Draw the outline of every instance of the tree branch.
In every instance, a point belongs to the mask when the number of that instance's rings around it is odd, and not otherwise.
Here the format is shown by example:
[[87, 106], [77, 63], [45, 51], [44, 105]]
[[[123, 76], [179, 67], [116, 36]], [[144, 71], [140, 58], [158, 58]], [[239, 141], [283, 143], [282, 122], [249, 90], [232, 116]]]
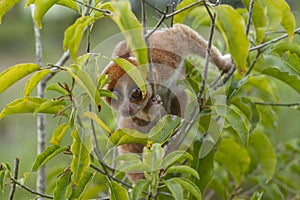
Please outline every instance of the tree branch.
[[[19, 158], [15, 158], [14, 167], [14, 169], [13, 178], [17, 180], [18, 179], [19, 163]], [[12, 200], [13, 200], [16, 187], [16, 185], [14, 182], [11, 186], [11, 190], [9, 195], [9, 199]]]
[[251, 21], [252, 21], [253, 10], [254, 4], [254, 0], [252, 0], [250, 1], [249, 10], [249, 15], [247, 20], [246, 31], [246, 35], [248, 35], [250, 30]]
[[11, 181], [15, 184], [19, 186], [23, 189], [24, 189], [29, 192], [33, 194], [38, 195], [38, 196], [50, 199], [53, 199], [53, 197], [42, 193], [36, 191], [31, 189], [31, 188], [28, 187], [20, 183], [16, 180], [14, 178], [10, 178]]

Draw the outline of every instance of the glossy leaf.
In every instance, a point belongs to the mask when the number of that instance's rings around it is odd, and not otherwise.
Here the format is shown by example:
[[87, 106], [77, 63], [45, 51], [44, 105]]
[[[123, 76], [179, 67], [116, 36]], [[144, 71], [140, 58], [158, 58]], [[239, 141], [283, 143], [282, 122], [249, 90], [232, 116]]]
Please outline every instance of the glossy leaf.
[[81, 197], [92, 180], [94, 176], [94, 174], [89, 172], [85, 172], [87, 171], [83, 172], [82, 176], [79, 183], [78, 183], [76, 187], [72, 187], [72, 193], [69, 199], [81, 199]]
[[41, 23], [44, 17], [44, 16], [48, 11], [58, 0], [35, 0], [34, 5], [35, 3], [34, 15], [34, 19], [36, 23], [39, 28], [42, 28], [42, 23]]
[[268, 137], [264, 134], [260, 133], [254, 133], [250, 135], [250, 139], [249, 143], [256, 153], [256, 155], [260, 162], [262, 166], [262, 169], [267, 179], [267, 182], [271, 180], [275, 172], [276, 166], [276, 155], [272, 144]]
[[66, 105], [65, 101], [61, 100], [51, 100], [53, 99], [50, 100], [43, 103], [38, 107], [36, 108], [34, 112], [35, 114], [40, 113], [44, 110], [46, 110], [56, 106], [64, 106]]
[[96, 87], [92, 79], [88, 73], [82, 70], [77, 66], [75, 65], [70, 66], [72, 67], [67, 67], [65, 68], [66, 70], [76, 81], [84, 90], [95, 103], [98, 109], [98, 111], [101, 107], [101, 98], [99, 92]]
[[50, 140], [50, 144], [56, 145], [60, 145], [62, 139], [66, 131], [69, 129], [70, 125], [67, 123], [63, 123], [65, 124], [60, 124], [54, 131]]
[[[143, 32], [143, 28], [142, 26], [134, 14], [131, 9], [130, 2], [128, 1], [112, 1], [111, 4], [114, 13], [112, 18], [118, 26], [122, 32], [129, 47], [133, 52], [138, 62], [142, 67], [146, 67], [147, 66], [148, 62], [148, 52], [146, 43], [144, 39]], [[146, 72], [148, 71], [144, 71], [143, 76], [141, 77], [146, 78]]]
[[[36, 64], [30, 63], [27, 63], [23, 64], [18, 64], [11, 67], [7, 69], [0, 73], [0, 86], [1, 84], [0, 90], [0, 94], [12, 85], [27, 75], [31, 73], [40, 69], [40, 67]], [[1, 0], [1, 2], [0, 5], [2, 2]]]
[[169, 180], [163, 180], [163, 182], [167, 187], [172, 194], [174, 199], [176, 200], [180, 200], [184, 199], [183, 196], [183, 189], [180, 184], [175, 181], [171, 179], [167, 179]]
[[64, 171], [62, 175], [59, 178], [56, 183], [56, 185], [54, 189], [53, 195], [53, 199], [56, 200], [62, 200], [66, 199], [66, 195], [67, 187], [70, 185], [71, 181], [71, 177], [72, 173], [70, 169], [69, 169], [65, 171]]
[[156, 143], [155, 144], [154, 143], [150, 149], [146, 148], [144, 148], [143, 153], [143, 161], [149, 168], [152, 172], [159, 170], [161, 167], [162, 160], [164, 156], [164, 151], [162, 148], [160, 144]]
[[172, 166], [167, 169], [165, 173], [165, 174], [174, 173], [184, 173], [194, 176], [192, 177], [197, 177], [195, 178], [199, 179], [199, 175], [197, 171], [194, 169], [188, 166], [182, 165], [178, 165], [180, 166]]
[[13, 7], [22, 0], [1, 0], [0, 3], [0, 24], [2, 23], [2, 19], [5, 14]]
[[238, 144], [232, 139], [223, 139], [215, 155], [215, 160], [222, 164], [224, 166], [225, 166], [228, 171], [232, 176], [235, 182], [236, 187], [237, 187], [241, 184], [244, 173], [246, 172], [250, 164], [250, 158], [247, 151], [241, 146]]
[[62, 152], [67, 150], [67, 147], [63, 146], [64, 147], [61, 147], [57, 145], [52, 145], [54, 146], [48, 146], [42, 153], [38, 155], [32, 167], [32, 171], [36, 171], [37, 170], [43, 166], [51, 159]]
[[[36, 109], [40, 107], [43, 103], [50, 101], [52, 101], [48, 99], [44, 99], [30, 97], [26, 102], [22, 97], [22, 99], [18, 99], [10, 103], [1, 111], [0, 115], [0, 119], [1, 119], [6, 116], [14, 114], [29, 113], [34, 113]], [[64, 106], [60, 105], [54, 105], [56, 106], [49, 107], [39, 111], [41, 113], [52, 114], [56, 114], [63, 110], [64, 108]]]
[[146, 81], [142, 71], [141, 68], [134, 65], [130, 62], [123, 58], [116, 58], [112, 60], [114, 62], [120, 66], [133, 80], [141, 90], [142, 92], [143, 98], [145, 97], [147, 90]]
[[150, 130], [148, 136], [150, 140], [154, 143], [159, 143], [163, 144], [164, 143], [174, 134], [176, 129], [177, 129], [181, 122], [181, 118], [177, 116], [173, 115], [166, 115], [161, 119], [160, 119], [158, 123]]
[[56, 83], [51, 83], [53, 84], [49, 84], [46, 88], [45, 91], [55, 91], [63, 95], [67, 95], [68, 93], [68, 92]]
[[68, 49], [70, 50], [70, 54], [74, 61], [75, 60], [76, 60], [77, 53], [80, 45], [85, 28], [90, 24], [94, 22], [95, 19], [93, 17], [89, 16], [84, 16], [77, 19], [74, 24], [73, 24], [66, 29], [64, 36], [63, 46], [65, 51]]
[[41, 80], [45, 77], [50, 73], [51, 73], [51, 70], [49, 69], [45, 69], [43, 70], [42, 70], [34, 74], [27, 82], [25, 86], [24, 93], [24, 99], [27, 100], [28, 100], [29, 96], [33, 90]]
[[151, 183], [147, 180], [139, 180], [134, 186], [132, 193], [132, 200], [139, 200], [143, 191], [145, 190], [143, 189]]
[[63, 0], [58, 0], [57, 3], [57, 4], [67, 7], [76, 11], [78, 11], [78, 7], [75, 1]]
[[110, 129], [99, 117], [96, 113], [92, 112], [86, 112], [82, 115], [85, 117], [87, 117], [91, 119], [97, 123], [101, 127], [110, 135], [112, 134], [111, 130]]
[[229, 124], [230, 128], [231, 127], [238, 133], [239, 137], [244, 145], [247, 145], [249, 139], [249, 135], [251, 126], [251, 124], [247, 117], [246, 116], [240, 109], [233, 105], [228, 106], [224, 105], [217, 105], [216, 108], [216, 112], [222, 117], [224, 117]]
[[192, 182], [189, 181], [189, 180], [181, 178], [173, 178], [169, 179], [169, 180], [179, 184], [188, 192], [192, 194], [197, 200], [202, 200], [202, 197], [201, 192], [197, 186]]
[[110, 200], [121, 200], [119, 199], [125, 200], [129, 200], [129, 196], [127, 190], [116, 182], [114, 181], [109, 182], [108, 184], [110, 191]]
[[85, 174], [85, 170], [89, 167], [91, 161], [90, 158], [90, 154], [92, 150], [92, 146], [91, 135], [87, 136], [81, 135], [83, 136], [80, 136], [78, 130], [75, 129], [72, 133], [73, 143], [71, 146], [71, 151], [73, 154], [73, 159], [71, 164], [72, 178], [72, 184], [73, 188], [74, 188], [78, 187], [81, 183], [82, 179], [83, 179]]
[[172, 152], [164, 157], [164, 158], [161, 165], [163, 169], [164, 168], [165, 168], [169, 166], [173, 165], [173, 163], [178, 162], [184, 159], [186, 159], [193, 160], [193, 159], [192, 155], [185, 151], [181, 150], [177, 150], [177, 151]]
[[113, 144], [118, 146], [124, 144], [137, 143], [142, 144], [146, 144], [147, 142], [148, 136], [145, 134], [139, 132], [139, 131], [132, 129], [118, 129], [113, 133], [109, 139], [109, 141]]
[[246, 73], [246, 60], [248, 55], [249, 45], [249, 41], [245, 33], [245, 23], [243, 17], [235, 10], [231, 7], [227, 5], [221, 5], [216, 8], [217, 12], [217, 25], [223, 36], [226, 42], [227, 47], [240, 73]]
[[[174, 24], [177, 23], [183, 23], [186, 17], [197, 5], [195, 5], [190, 8], [183, 11], [175, 15], [173, 19]], [[187, 6], [188, 6], [193, 3], [199, 1], [197, 0], [184, 0], [182, 1], [177, 5], [176, 10], [179, 10]]]

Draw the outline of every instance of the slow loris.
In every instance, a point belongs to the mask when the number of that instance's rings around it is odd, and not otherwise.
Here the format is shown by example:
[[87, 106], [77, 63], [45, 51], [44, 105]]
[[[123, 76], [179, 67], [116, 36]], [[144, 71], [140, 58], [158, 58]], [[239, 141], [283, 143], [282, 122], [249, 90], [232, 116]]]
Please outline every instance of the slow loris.
[[[126, 128], [135, 129], [143, 133], [148, 133], [149, 131], [163, 115], [168, 114], [177, 115], [183, 117], [187, 101], [187, 97], [183, 87], [176, 84], [176, 81], [184, 78], [184, 68], [183, 61], [189, 54], [195, 54], [204, 57], [206, 52], [207, 45], [207, 41], [196, 32], [187, 26], [180, 24], [175, 24], [172, 28], [164, 29], [153, 33], [149, 38], [149, 48], [152, 61], [155, 84], [157, 92], [157, 96], [153, 97], [150, 84], [147, 85], [147, 93], [144, 97], [141, 90], [131, 78], [116, 64], [112, 62], [104, 69], [103, 74], [107, 74], [111, 81], [106, 87], [107, 89], [113, 91], [118, 98], [117, 100], [106, 98], [106, 102], [118, 111], [118, 115], [117, 128]], [[231, 68], [232, 60], [230, 55], [222, 55], [216, 47], [211, 47], [211, 62], [215, 64], [219, 69], [226, 72]], [[127, 48], [127, 44], [124, 40], [115, 47], [112, 57], [121, 57], [138, 66], [136, 59], [134, 58], [131, 50]], [[120, 153], [130, 152], [135, 153], [142, 153], [143, 145], [139, 144], [126, 144], [119, 147]], [[140, 173], [129, 173], [127, 177], [134, 183], [144, 176]]]

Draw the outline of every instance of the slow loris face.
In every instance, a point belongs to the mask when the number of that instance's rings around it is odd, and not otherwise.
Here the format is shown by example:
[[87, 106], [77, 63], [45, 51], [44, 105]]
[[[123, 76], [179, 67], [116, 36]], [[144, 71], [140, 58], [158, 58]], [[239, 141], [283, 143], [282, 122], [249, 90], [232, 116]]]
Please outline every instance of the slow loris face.
[[[119, 115], [126, 117], [134, 116], [139, 115], [139, 111], [143, 110], [151, 97], [151, 89], [148, 85], [147, 88], [148, 88], [146, 96], [144, 98], [141, 90], [125, 71], [115, 64], [111, 63], [110, 65], [104, 73], [109, 75], [111, 82], [107, 85], [107, 89], [113, 92], [118, 98], [116, 99], [106, 98], [107, 103], [117, 110]], [[128, 59], [134, 64], [136, 64], [134, 60]]]

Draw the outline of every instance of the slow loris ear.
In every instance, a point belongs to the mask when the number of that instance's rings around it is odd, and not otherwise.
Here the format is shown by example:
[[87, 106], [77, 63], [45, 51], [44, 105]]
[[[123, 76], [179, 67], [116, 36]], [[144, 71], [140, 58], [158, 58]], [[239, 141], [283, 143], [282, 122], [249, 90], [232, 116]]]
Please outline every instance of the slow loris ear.
[[126, 41], [122, 41], [118, 43], [114, 49], [112, 55], [113, 58], [119, 57], [123, 58], [127, 58], [131, 57], [131, 53], [132, 53], [130, 49], [128, 47]]

